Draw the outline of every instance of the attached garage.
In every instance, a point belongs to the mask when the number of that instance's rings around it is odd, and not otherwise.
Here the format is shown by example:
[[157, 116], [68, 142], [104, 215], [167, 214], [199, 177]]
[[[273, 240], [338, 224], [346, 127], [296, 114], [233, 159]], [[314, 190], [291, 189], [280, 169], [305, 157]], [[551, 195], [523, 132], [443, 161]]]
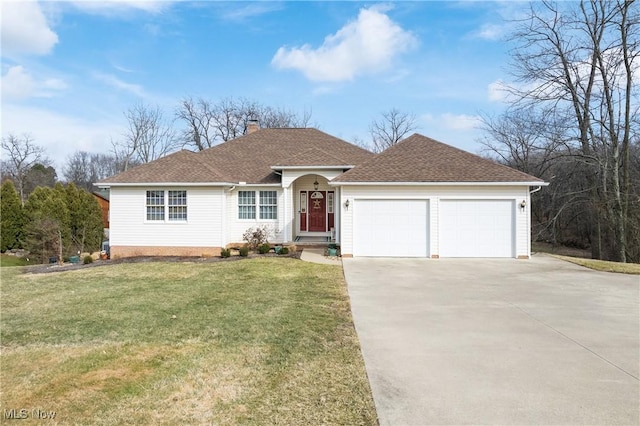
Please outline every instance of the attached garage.
[[410, 257], [427, 257], [429, 244], [429, 200], [403, 200], [359, 199], [354, 201], [353, 216], [353, 256]]
[[528, 259], [531, 254], [531, 194], [547, 184], [538, 178], [420, 135], [415, 134], [396, 144], [364, 163], [331, 180], [330, 184], [338, 188], [340, 210], [338, 234], [343, 257], [362, 256], [403, 256], [437, 258], [465, 257], [476, 258], [511, 258]]
[[439, 232], [439, 249], [440, 257], [514, 257], [515, 231], [514, 213], [515, 209], [514, 200], [440, 200], [439, 209]]

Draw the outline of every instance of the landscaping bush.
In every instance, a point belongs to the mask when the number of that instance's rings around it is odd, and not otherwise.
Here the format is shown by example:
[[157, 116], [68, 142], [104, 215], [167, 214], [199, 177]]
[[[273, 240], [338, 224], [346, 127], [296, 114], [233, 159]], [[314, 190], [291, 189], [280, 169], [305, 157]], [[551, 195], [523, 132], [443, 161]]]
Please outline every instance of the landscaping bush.
[[277, 232], [271, 227], [264, 225], [265, 226], [252, 228], [247, 229], [243, 235], [243, 240], [247, 242], [249, 249], [253, 251], [258, 251], [258, 248], [262, 245], [268, 243], [269, 237], [273, 236]]
[[227, 258], [231, 256], [231, 250], [227, 248], [228, 249], [222, 249], [221, 253], [221, 257], [223, 258]]
[[282, 256], [283, 255], [285, 255], [289, 254], [289, 248], [287, 247], [283, 247], [281, 251]]
[[83, 260], [84, 265], [85, 264], [89, 264], [93, 263], [94, 260], [92, 256], [90, 255], [86, 255]]
[[240, 256], [245, 257], [247, 257], [249, 253], [249, 247], [245, 245], [239, 249], [239, 252]]
[[271, 248], [269, 244], [267, 243], [263, 243], [265, 244], [260, 245], [258, 250], [260, 254], [267, 254], [270, 250]]

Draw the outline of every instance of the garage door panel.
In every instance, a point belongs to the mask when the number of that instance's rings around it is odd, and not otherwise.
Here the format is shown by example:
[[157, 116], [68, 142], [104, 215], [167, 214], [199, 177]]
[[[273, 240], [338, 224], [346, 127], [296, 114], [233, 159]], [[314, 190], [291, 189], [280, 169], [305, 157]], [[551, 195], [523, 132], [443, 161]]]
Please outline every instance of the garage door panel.
[[354, 204], [354, 256], [409, 257], [426, 257], [428, 253], [428, 201], [424, 200], [356, 200]]
[[440, 200], [440, 239], [439, 244], [441, 257], [514, 257], [514, 204], [512, 200]]

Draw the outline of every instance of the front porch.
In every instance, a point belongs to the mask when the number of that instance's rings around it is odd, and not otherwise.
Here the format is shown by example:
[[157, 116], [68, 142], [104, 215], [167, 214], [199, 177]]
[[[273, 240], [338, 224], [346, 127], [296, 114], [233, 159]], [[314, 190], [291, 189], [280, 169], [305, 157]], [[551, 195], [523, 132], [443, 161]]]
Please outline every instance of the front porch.
[[283, 175], [283, 183], [286, 199], [290, 200], [286, 205], [286, 219], [288, 239], [297, 245], [325, 245], [331, 243], [339, 243], [339, 212], [337, 207], [339, 203], [339, 189], [329, 185], [329, 181], [336, 172], [316, 171], [305, 171], [304, 174], [300, 173], [292, 179], [287, 179]]

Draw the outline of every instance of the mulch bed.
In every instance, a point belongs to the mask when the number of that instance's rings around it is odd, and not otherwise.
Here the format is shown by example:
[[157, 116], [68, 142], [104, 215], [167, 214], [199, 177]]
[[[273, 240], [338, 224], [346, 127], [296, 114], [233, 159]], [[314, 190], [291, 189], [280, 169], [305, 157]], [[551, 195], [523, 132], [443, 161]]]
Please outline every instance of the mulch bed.
[[130, 257], [111, 260], [96, 260], [92, 263], [86, 264], [81, 263], [75, 264], [71, 263], [57, 264], [49, 265], [51, 264], [33, 265], [23, 267], [24, 272], [35, 274], [60, 272], [90, 268], [118, 264], [139, 263], [160, 262], [178, 262], [201, 263], [210, 263], [236, 261], [247, 259], [273, 257], [300, 258], [301, 251], [297, 251], [286, 255], [279, 255], [274, 253], [260, 254], [250, 253], [247, 257], [237, 256], [232, 256], [227, 258], [217, 257], [197, 257], [175, 256], [146, 256]]

